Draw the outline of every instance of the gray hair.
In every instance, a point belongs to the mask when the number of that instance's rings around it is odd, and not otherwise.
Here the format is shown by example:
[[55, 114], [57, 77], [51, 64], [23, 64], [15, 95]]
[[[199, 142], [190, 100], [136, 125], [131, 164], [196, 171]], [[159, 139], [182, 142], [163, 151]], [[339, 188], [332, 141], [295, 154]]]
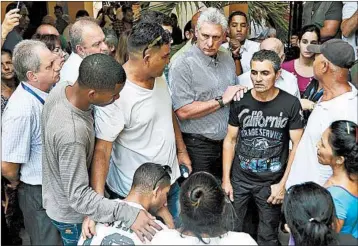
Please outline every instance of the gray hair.
[[277, 53], [275, 51], [269, 50], [264, 50], [264, 49], [254, 53], [252, 59], [251, 58], [251, 63], [254, 61], [258, 61], [262, 62], [266, 60], [271, 62], [274, 70], [275, 72], [275, 74], [280, 70], [281, 66], [281, 60]]
[[70, 29], [69, 33], [70, 41], [72, 49], [73, 52], [76, 53], [76, 46], [82, 44], [83, 40], [83, 31], [85, 26], [94, 25], [99, 27], [100, 28], [95, 19], [91, 17], [81, 17], [74, 23]]
[[205, 22], [218, 25], [222, 25], [221, 26], [224, 33], [226, 31], [228, 27], [228, 23], [225, 16], [224, 15], [220, 10], [216, 8], [211, 7], [201, 12], [201, 13], [198, 19], [197, 26], [197, 30], [200, 30], [201, 25]]
[[105, 36], [105, 40], [104, 42], [108, 45], [106, 46], [110, 47], [114, 46], [116, 50], [118, 45], [119, 40], [116, 33], [113, 29], [104, 28], [102, 29], [103, 31]]
[[41, 59], [39, 55], [39, 50], [44, 49], [49, 50], [44, 43], [40, 41], [30, 40], [23, 40], [15, 46], [13, 56], [13, 63], [15, 71], [17, 76], [20, 81], [28, 81], [26, 73], [29, 71], [36, 72], [40, 71]]

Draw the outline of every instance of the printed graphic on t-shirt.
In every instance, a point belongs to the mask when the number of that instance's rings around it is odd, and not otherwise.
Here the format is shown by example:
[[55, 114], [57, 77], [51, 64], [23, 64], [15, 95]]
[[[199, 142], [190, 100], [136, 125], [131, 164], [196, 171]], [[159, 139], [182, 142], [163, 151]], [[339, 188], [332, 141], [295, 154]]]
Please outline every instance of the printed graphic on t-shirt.
[[283, 143], [282, 141], [283, 133], [279, 131], [275, 130], [275, 128], [280, 129], [284, 129], [287, 125], [288, 121], [288, 117], [284, 117], [281, 111], [278, 117], [273, 115], [263, 116], [263, 111], [257, 110], [259, 111], [254, 110], [250, 112], [250, 109], [246, 108], [241, 111], [238, 117], [240, 122], [244, 125], [240, 133], [241, 140], [239, 143], [239, 147], [240, 151], [238, 156], [240, 160], [240, 165], [242, 169], [257, 173], [264, 172], [275, 172], [280, 170], [283, 166], [280, 160], [280, 156], [283, 151]]

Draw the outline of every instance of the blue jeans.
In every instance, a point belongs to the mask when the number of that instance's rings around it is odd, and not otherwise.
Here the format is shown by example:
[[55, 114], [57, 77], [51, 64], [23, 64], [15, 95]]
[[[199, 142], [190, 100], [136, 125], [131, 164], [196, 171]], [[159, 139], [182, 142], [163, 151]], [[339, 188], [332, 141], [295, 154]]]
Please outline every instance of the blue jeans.
[[58, 222], [54, 220], [51, 220], [52, 222], [58, 230], [59, 231], [62, 238], [63, 244], [64, 246], [77, 245], [81, 234], [82, 228], [82, 223], [76, 224], [70, 224], [66, 223]]
[[167, 201], [169, 211], [173, 217], [174, 222], [176, 225], [179, 219], [180, 209], [179, 196], [180, 192], [180, 188], [178, 183], [176, 180], [176, 182], [172, 184], [168, 194], [168, 203]]

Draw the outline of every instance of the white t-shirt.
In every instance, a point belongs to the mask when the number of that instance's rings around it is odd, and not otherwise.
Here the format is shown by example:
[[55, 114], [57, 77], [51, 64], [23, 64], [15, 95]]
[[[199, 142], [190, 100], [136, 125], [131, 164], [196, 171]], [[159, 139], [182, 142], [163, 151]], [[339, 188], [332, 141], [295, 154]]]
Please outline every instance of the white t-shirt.
[[[290, 94], [297, 97], [299, 99], [301, 99], [296, 76], [295, 76], [291, 73], [283, 69], [281, 69], [281, 75], [277, 80], [275, 83], [275, 86], [280, 89], [285, 91]], [[238, 77], [238, 84], [244, 86], [248, 87], [248, 89], [252, 89], [253, 88], [253, 84], [250, 76], [251, 72], [251, 68], [249, 71], [244, 73], [239, 76]]]
[[[97, 223], [95, 229], [96, 235], [91, 238], [83, 239], [82, 234], [77, 245], [144, 245], [134, 232], [129, 228], [121, 221], [116, 221], [107, 226], [102, 223]], [[120, 202], [124, 202], [131, 206], [145, 210], [140, 204], [117, 199]], [[164, 224], [157, 220], [155, 222], [163, 228], [164, 231], [168, 228]], [[150, 244], [150, 242], [146, 240], [146, 244]]]
[[156, 78], [153, 90], [143, 88], [127, 80], [123, 89], [120, 94], [120, 98], [112, 104], [105, 107], [95, 107], [95, 125], [96, 137], [108, 141], [113, 142], [113, 148], [111, 156], [109, 174], [108, 172], [107, 183], [111, 190], [122, 196], [127, 196], [132, 184], [134, 173], [139, 166], [146, 162], [151, 162], [170, 166], [172, 170], [171, 178], [173, 184], [180, 175], [176, 151], [175, 137], [172, 118], [172, 103], [166, 82], [163, 76]]
[[[154, 237], [151, 242], [152, 245], [207, 245], [202, 242], [196, 237], [192, 236], [181, 235], [181, 233], [176, 230], [170, 229], [166, 229], [168, 230], [163, 230], [157, 233]], [[204, 241], [211, 245], [258, 245], [252, 238], [249, 234], [236, 232], [228, 232], [220, 237], [210, 238], [205, 238]]]
[[295, 158], [293, 162], [286, 186], [287, 189], [293, 185], [305, 182], [312, 181], [317, 183], [323, 185], [332, 174], [330, 166], [326, 165], [322, 165], [318, 162], [317, 153], [317, 145], [324, 131], [330, 126], [332, 122], [340, 120], [348, 120], [357, 123], [358, 121], [358, 114], [357, 116], [358, 104], [357, 89], [351, 84], [352, 91], [343, 94], [331, 100], [317, 103], [308, 120], [308, 122], [303, 135], [296, 151]]
[[[351, 1], [353, 2], [343, 2], [342, 16], [342, 20], [351, 18], [357, 10], [358, 8], [358, 3], [355, 1]], [[355, 54], [355, 58], [358, 59], [358, 40], [357, 33], [358, 31], [354, 32], [353, 31], [349, 37], [344, 37], [342, 34], [342, 40], [347, 41], [354, 49]]]
[[[260, 50], [260, 43], [256, 42], [246, 39], [244, 45], [242, 45], [240, 49], [241, 59], [241, 65], [243, 72], [244, 73], [250, 70], [251, 68], [250, 64], [252, 57], [254, 53]], [[230, 48], [229, 47], [229, 43], [225, 43], [221, 45], [226, 49]]]

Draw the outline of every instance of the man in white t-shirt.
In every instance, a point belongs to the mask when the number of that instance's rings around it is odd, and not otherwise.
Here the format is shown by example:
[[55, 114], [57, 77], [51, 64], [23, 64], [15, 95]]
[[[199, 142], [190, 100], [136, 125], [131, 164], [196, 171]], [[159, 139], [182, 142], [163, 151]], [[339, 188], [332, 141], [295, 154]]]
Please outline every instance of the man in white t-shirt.
[[[298, 86], [297, 79], [294, 75], [283, 69], [281, 69], [281, 74], [279, 78], [275, 81], [275, 86], [300, 99], [300, 94]], [[275, 52], [279, 55], [282, 64], [285, 59], [284, 46], [280, 40], [276, 38], [268, 38], [263, 41], [260, 46], [260, 50], [271, 50]], [[248, 87], [248, 89], [253, 89], [253, 84], [250, 76], [251, 72], [251, 69], [238, 77], [238, 82], [240, 85]]]
[[[171, 170], [169, 166], [163, 166], [153, 163], [144, 163], [135, 172], [131, 189], [125, 200], [118, 200], [129, 205], [149, 212], [154, 215], [161, 209], [166, 206], [168, 193], [170, 189], [171, 178], [170, 175]], [[137, 236], [123, 221], [116, 221], [107, 225], [100, 223], [97, 224], [95, 230], [96, 234], [95, 236], [87, 235], [89, 237], [84, 241], [85, 235], [82, 234], [78, 245], [143, 245], [142, 241]], [[168, 229], [161, 221], [155, 220], [163, 229]]]
[[165, 65], [169, 62], [170, 48], [170, 36], [158, 23], [139, 23], [133, 29], [128, 41], [129, 61], [123, 66], [127, 76], [127, 81], [121, 93], [121, 98], [111, 105], [95, 109], [95, 127], [97, 140], [92, 164], [91, 185], [99, 194], [104, 194], [104, 188], [106, 183], [106, 190], [112, 198], [124, 198], [128, 195], [136, 169], [144, 162], [151, 162], [170, 166], [172, 170], [171, 178], [172, 184], [168, 199], [168, 207], [175, 220], [179, 215], [179, 187], [176, 181], [180, 176], [178, 161], [182, 162], [185, 158], [189, 159], [182, 139], [180, 130], [173, 116], [172, 103], [166, 82], [162, 75]]
[[358, 59], [358, 2], [354, 1], [350, 2], [343, 2], [342, 17], [341, 29], [342, 31], [342, 39], [348, 42], [354, 49], [355, 55], [355, 59]]
[[292, 185], [310, 181], [323, 185], [332, 174], [332, 169], [328, 166], [319, 164], [317, 156], [317, 145], [324, 131], [329, 127], [332, 122], [339, 120], [348, 120], [357, 123], [358, 100], [357, 89], [348, 82], [348, 75], [349, 69], [353, 64], [355, 58], [353, 48], [346, 42], [339, 39], [332, 39], [321, 45], [311, 45], [307, 46], [307, 50], [316, 54], [315, 60], [313, 64], [314, 74], [315, 77], [323, 87], [323, 95], [320, 101], [316, 105], [309, 118], [304, 133], [298, 146], [297, 150], [286, 185], [287, 190]]

